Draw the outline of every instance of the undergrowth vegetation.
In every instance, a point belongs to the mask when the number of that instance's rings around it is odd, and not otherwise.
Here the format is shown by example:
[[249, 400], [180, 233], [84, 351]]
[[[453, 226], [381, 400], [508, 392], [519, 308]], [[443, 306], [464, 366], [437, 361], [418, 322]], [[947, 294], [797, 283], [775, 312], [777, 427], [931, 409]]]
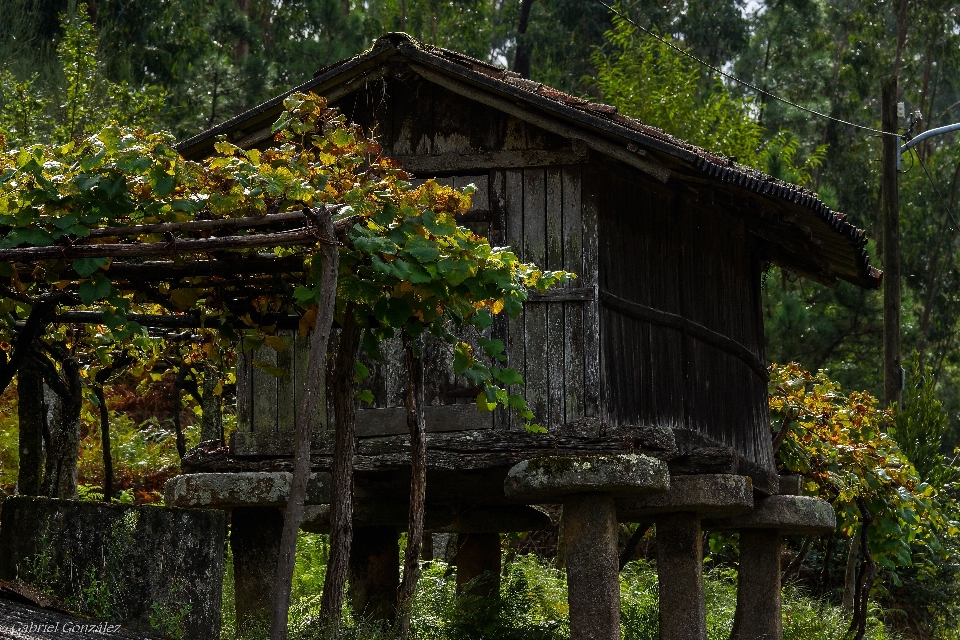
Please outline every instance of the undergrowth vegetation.
[[[425, 563], [414, 604], [412, 620], [413, 637], [419, 640], [564, 640], [569, 637], [565, 571], [556, 569], [550, 561], [528, 553], [504, 562], [499, 598], [457, 598], [455, 569], [438, 560]], [[290, 619], [291, 638], [298, 640], [328, 640], [320, 626], [318, 613], [329, 547], [326, 536], [300, 533]], [[846, 640], [850, 617], [839, 607], [814, 597], [797, 584], [788, 584], [783, 590], [784, 640]], [[629, 563], [621, 573], [621, 627], [623, 640], [659, 640], [657, 575], [655, 565], [642, 560]], [[706, 570], [704, 577], [709, 640], [729, 640], [736, 605], [736, 571], [727, 566]], [[339, 637], [345, 640], [393, 640], [399, 636], [387, 625], [354, 619], [348, 601], [344, 609], [346, 624]], [[228, 556], [224, 580], [222, 638], [233, 640], [236, 636], [233, 590], [232, 561]], [[868, 625], [866, 640], [897, 640], [901, 637], [884, 630], [881, 609], [874, 607]]]
[[[136, 385], [117, 384], [106, 388], [110, 419], [111, 446], [114, 468], [114, 483], [118, 501], [128, 503], [154, 503], [162, 501], [162, 490], [165, 481], [180, 472], [180, 464], [169, 410], [158, 406], [155, 391], [148, 389], [138, 389]], [[81, 416], [81, 435], [78, 465], [78, 493], [81, 499], [102, 500], [103, 472], [102, 441], [96, 407], [86, 400]], [[16, 384], [11, 384], [0, 398], [0, 481], [0, 497], [14, 494], [19, 469], [18, 448], [18, 409]], [[183, 413], [184, 433], [188, 449], [199, 442], [199, 428], [193, 410], [196, 403], [183, 394]], [[233, 414], [225, 414], [225, 420], [232, 423]]]

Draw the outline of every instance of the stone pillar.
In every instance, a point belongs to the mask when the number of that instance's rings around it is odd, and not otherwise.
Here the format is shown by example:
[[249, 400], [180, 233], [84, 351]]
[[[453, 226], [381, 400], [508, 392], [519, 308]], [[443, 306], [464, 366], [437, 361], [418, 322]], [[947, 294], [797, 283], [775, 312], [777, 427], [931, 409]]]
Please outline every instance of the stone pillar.
[[618, 519], [623, 522], [642, 522], [653, 518], [657, 524], [658, 564], [660, 599], [660, 639], [665, 640], [706, 640], [705, 606], [702, 579], [702, 549], [701, 518], [731, 516], [749, 512], [754, 506], [752, 482], [749, 477], [729, 474], [699, 474], [673, 477], [667, 492], [618, 501]]
[[707, 640], [705, 606], [702, 579], [702, 539], [699, 515], [690, 511], [659, 515], [656, 520], [656, 534], [658, 553], [658, 573], [660, 600], [659, 616], [661, 640]]
[[272, 507], [239, 507], [232, 510], [230, 541], [233, 559], [236, 618], [238, 637], [257, 637], [269, 628], [271, 606], [274, 600], [274, 588], [283, 523], [283, 515], [280, 509]]
[[457, 570], [457, 593], [462, 595], [470, 581], [480, 578], [467, 592], [472, 596], [486, 597], [498, 595], [500, 586], [501, 556], [500, 534], [496, 533], [484, 533], [473, 532], [459, 534], [455, 563]]
[[562, 525], [569, 599], [571, 640], [613, 640], [619, 638], [620, 602], [616, 509], [612, 494], [577, 494], [567, 497], [563, 504]]
[[732, 636], [733, 640], [782, 640], [782, 623], [781, 598], [770, 595], [781, 593], [780, 575], [781, 535], [778, 529], [745, 529], [740, 531], [740, 542], [741, 554], [739, 566], [737, 601], [738, 624]]
[[393, 621], [396, 612], [397, 590], [400, 581], [399, 560], [399, 535], [395, 527], [354, 526], [351, 548], [348, 583], [350, 597], [355, 616], [373, 620]]
[[704, 523], [710, 530], [738, 530], [741, 537], [741, 549], [737, 607], [732, 637], [736, 640], [782, 640], [782, 623], [780, 577], [781, 535], [818, 535], [833, 531], [837, 525], [834, 510], [828, 502], [814, 497], [794, 495], [776, 495], [757, 500], [754, 509], [745, 515]]
[[663, 462], [641, 455], [617, 455], [570, 457], [545, 457], [525, 461], [511, 468], [503, 486], [507, 498], [522, 499], [532, 503], [563, 503], [562, 537], [566, 559], [571, 640], [620, 640], [619, 582], [617, 548], [617, 497], [627, 498], [667, 491], [670, 481], [668, 469]]

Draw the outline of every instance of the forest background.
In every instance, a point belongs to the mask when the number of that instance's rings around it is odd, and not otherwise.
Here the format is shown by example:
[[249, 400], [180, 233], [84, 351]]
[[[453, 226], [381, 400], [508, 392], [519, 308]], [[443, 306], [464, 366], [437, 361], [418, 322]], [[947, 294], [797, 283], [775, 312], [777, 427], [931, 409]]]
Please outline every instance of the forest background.
[[[71, 0], [0, 0], [0, 128], [10, 148], [39, 142], [63, 144], [112, 120], [153, 130], [166, 129], [182, 140], [309, 79], [320, 68], [365, 50], [385, 31], [405, 31], [421, 40], [506, 66], [547, 85], [604, 102], [680, 137], [816, 191], [825, 202], [868, 232], [873, 263], [880, 265], [880, 137], [840, 122], [815, 116], [731, 82], [641, 33], [594, 0], [367, 0], [216, 0], [200, 3], [177, 0], [93, 0], [82, 6]], [[960, 120], [960, 7], [948, 0], [912, 2], [837, 0], [783, 0], [745, 4], [736, 0], [623, 1], [617, 7], [636, 21], [711, 64], [778, 96], [841, 120], [879, 128], [881, 79], [897, 70], [906, 112], [921, 115], [911, 134]], [[899, 424], [920, 434], [910, 446], [900, 443], [922, 479], [948, 492], [955, 476], [937, 471], [960, 444], [960, 279], [958, 275], [960, 146], [955, 135], [931, 139], [904, 160], [901, 191], [904, 290], [903, 337], [910, 417]], [[768, 363], [798, 362], [806, 371], [821, 371], [844, 388], [882, 395], [882, 294], [844, 283], [832, 290], [772, 267], [764, 274], [763, 303]], [[135, 437], [118, 432], [118, 469], [157, 469], [157, 477], [118, 477], [117, 484], [147, 500], [166, 477], [162, 461], [172, 446], [155, 419], [154, 430], [139, 428]], [[109, 405], [138, 428], [150, 416], [180, 414], [169, 410], [170, 377], [158, 365], [153, 372], [135, 371], [149, 391], [114, 385]], [[895, 580], [884, 604], [902, 606], [918, 634], [925, 623], [921, 610], [947, 598], [959, 607], [957, 572], [944, 566], [938, 587], [923, 591], [908, 570]], [[204, 373], [197, 367], [177, 382], [188, 390], [183, 419], [202, 415]], [[94, 480], [100, 460], [91, 453], [81, 461], [81, 479]], [[231, 381], [228, 375], [220, 393], [227, 398]], [[4, 406], [16, 399], [8, 388]]]

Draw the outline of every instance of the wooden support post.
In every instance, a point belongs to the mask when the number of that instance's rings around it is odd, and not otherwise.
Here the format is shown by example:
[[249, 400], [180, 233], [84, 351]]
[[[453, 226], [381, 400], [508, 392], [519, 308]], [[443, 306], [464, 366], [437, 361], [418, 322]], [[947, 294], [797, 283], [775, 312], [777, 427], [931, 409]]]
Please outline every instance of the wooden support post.
[[897, 99], [898, 81], [896, 74], [883, 79], [881, 95], [882, 129], [886, 135], [882, 135], [882, 194], [884, 294], [883, 310], [884, 378], [884, 405], [889, 406], [900, 402], [903, 383], [900, 344], [901, 325], [900, 321], [901, 299], [899, 207], [899, 194], [897, 164], [900, 137], [895, 135], [898, 131]]
[[571, 495], [563, 502], [562, 530], [567, 576], [571, 640], [620, 640], [620, 604], [616, 504], [612, 494], [592, 493]]
[[350, 551], [349, 576], [348, 580], [350, 597], [355, 617], [362, 617], [369, 620], [392, 621], [396, 614], [396, 594], [400, 579], [399, 568], [399, 535], [395, 527], [373, 527], [355, 526], [353, 530], [353, 539]]
[[740, 531], [740, 546], [741, 550], [738, 579], [736, 620], [731, 638], [735, 640], [782, 640], [781, 584], [780, 576], [781, 535], [779, 529], [745, 529]]
[[[456, 557], [457, 577], [457, 593], [481, 597], [495, 596], [499, 593], [501, 564], [501, 554], [500, 535], [496, 533], [459, 533]], [[467, 584], [479, 578], [468, 590]]]
[[235, 605], [238, 638], [261, 638], [269, 628], [271, 608], [275, 598], [276, 572], [283, 525], [283, 516], [280, 509], [272, 507], [239, 507], [232, 510], [230, 542], [233, 558]]
[[680, 512], [658, 516], [656, 522], [656, 536], [658, 551], [658, 571], [660, 602], [659, 616], [660, 617], [660, 640], [707, 640], [705, 603], [702, 579], [702, 540], [700, 518], [695, 512]]

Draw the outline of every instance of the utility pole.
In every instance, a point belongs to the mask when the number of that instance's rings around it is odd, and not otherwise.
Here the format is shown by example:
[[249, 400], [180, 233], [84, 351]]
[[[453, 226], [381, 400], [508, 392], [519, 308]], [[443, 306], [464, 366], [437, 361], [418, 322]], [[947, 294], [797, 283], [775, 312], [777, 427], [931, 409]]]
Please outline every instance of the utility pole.
[[901, 360], [901, 279], [900, 266], [901, 262], [899, 216], [899, 198], [898, 169], [900, 153], [900, 137], [898, 131], [898, 109], [897, 105], [898, 79], [896, 74], [883, 79], [881, 90], [882, 155], [882, 182], [881, 201], [883, 225], [883, 248], [884, 288], [883, 311], [884, 377], [884, 405], [889, 407], [894, 403], [900, 404], [903, 385], [903, 370]]

